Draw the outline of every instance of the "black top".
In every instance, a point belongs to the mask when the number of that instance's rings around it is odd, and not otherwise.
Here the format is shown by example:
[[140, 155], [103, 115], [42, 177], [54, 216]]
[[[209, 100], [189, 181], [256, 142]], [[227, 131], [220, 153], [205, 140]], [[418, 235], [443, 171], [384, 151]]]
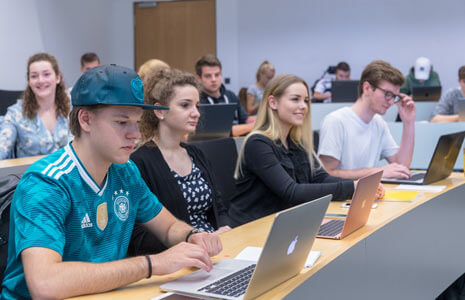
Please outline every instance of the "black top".
[[287, 149], [279, 142], [274, 142], [261, 134], [255, 134], [248, 139], [245, 146], [242, 165], [242, 176], [236, 181], [237, 193], [233, 198], [229, 209], [229, 215], [233, 226], [237, 226], [296, 205], [302, 203], [319, 198], [328, 194], [333, 194], [333, 200], [341, 200], [350, 199], [354, 191], [354, 181], [330, 176], [322, 167], [316, 169], [311, 172], [308, 157], [304, 149], [296, 145], [289, 139]]
[[226, 89], [223, 83], [220, 88], [220, 98], [215, 98], [206, 94], [204, 91], [200, 95], [200, 103], [205, 104], [231, 103], [237, 103], [237, 108], [234, 116], [233, 125], [246, 123], [248, 116], [245, 110], [242, 106], [239, 100], [235, 94], [231, 91]]
[[[163, 157], [158, 147], [153, 142], [149, 142], [131, 154], [131, 158], [138, 167], [142, 177], [151, 191], [156, 195], [165, 208], [169, 210], [175, 217], [189, 224], [189, 216], [187, 207], [187, 203], [180, 188], [169, 167]], [[226, 209], [222, 203], [221, 196], [216, 187], [210, 164], [204, 154], [196, 147], [192, 145], [181, 144], [187, 151], [192, 160], [199, 168], [212, 191], [212, 198], [213, 202], [211, 208], [207, 213], [207, 219], [212, 226], [216, 229], [221, 226], [229, 224]], [[128, 256], [133, 256], [157, 253], [167, 249], [165, 245], [152, 234], [142, 225], [136, 224], [131, 239], [128, 251]]]

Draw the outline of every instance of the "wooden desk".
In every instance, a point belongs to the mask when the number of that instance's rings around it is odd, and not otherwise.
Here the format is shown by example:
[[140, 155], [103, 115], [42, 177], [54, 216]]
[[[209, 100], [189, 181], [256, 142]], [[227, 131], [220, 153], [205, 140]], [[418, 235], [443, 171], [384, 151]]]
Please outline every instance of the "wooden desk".
[[[449, 178], [434, 184], [448, 186], [442, 193], [431, 193], [421, 192], [415, 201], [406, 203], [392, 202], [379, 202], [378, 208], [373, 210], [366, 226], [358, 230], [340, 241], [317, 239], [312, 249], [323, 251], [313, 268], [303, 270], [300, 274], [262, 295], [258, 299], [313, 299], [424, 299], [431, 299], [435, 297], [465, 271], [465, 261], [463, 257], [465, 242], [463, 236], [465, 204], [463, 197], [465, 193], [465, 178], [463, 173], [454, 173]], [[272, 221], [272, 215], [226, 232], [221, 237], [225, 250], [215, 260], [236, 256], [245, 246], [263, 246]], [[188, 271], [183, 270], [168, 276], [155, 276], [111, 292], [74, 298], [76, 299], [150, 299], [160, 294], [159, 285]], [[340, 207], [340, 203], [332, 202], [329, 209], [329, 213], [346, 213], [346, 209]], [[448, 232], [448, 225], [454, 225]], [[396, 185], [385, 186], [390, 189]]]
[[27, 157], [14, 159], [0, 160], [0, 175], [16, 174], [20, 174], [20, 175], [32, 164], [43, 157], [45, 156], [30, 156], [32, 157]]

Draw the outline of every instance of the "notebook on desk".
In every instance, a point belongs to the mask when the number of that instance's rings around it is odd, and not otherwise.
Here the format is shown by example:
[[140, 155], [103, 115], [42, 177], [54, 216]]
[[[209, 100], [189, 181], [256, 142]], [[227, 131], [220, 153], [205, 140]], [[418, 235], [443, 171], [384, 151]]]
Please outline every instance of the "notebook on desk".
[[342, 102], [355, 102], [358, 97], [358, 88], [359, 80], [337, 80], [332, 82], [331, 93], [331, 102], [335, 103]]
[[412, 99], [415, 101], [437, 101], [440, 99], [441, 95], [442, 87], [440, 86], [415, 86], [413, 87], [412, 88]]
[[442, 135], [439, 139], [432, 157], [426, 172], [412, 172], [411, 177], [407, 179], [391, 178], [383, 178], [381, 182], [388, 183], [400, 183], [422, 185], [430, 184], [448, 177], [452, 172], [465, 137], [465, 131], [450, 134]]
[[218, 104], [200, 104], [199, 107], [200, 116], [195, 133], [189, 137], [189, 141], [197, 141], [229, 137], [231, 133], [234, 114], [237, 108], [237, 103], [220, 103]]
[[338, 219], [324, 219], [318, 232], [317, 237], [321, 238], [336, 239], [341, 239], [358, 229], [366, 224], [373, 204], [375, 200], [376, 194], [383, 171], [380, 171], [364, 177], [360, 179], [354, 192], [349, 210], [347, 216], [344, 220]]
[[172, 291], [184, 295], [212, 299], [252, 299], [299, 273], [303, 268], [313, 244], [316, 234], [333, 195], [328, 195], [277, 213], [260, 256], [257, 262], [233, 259], [225, 259], [215, 264], [213, 269], [210, 273], [200, 270], [160, 286], [163, 291]]

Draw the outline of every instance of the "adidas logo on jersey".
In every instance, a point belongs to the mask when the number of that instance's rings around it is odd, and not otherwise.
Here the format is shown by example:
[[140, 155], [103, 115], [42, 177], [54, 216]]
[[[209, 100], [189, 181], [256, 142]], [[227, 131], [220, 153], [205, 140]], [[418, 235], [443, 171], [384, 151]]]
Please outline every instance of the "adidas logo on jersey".
[[81, 222], [81, 226], [82, 230], [84, 228], [88, 228], [93, 227], [93, 225], [87, 213], [86, 214], [82, 220]]

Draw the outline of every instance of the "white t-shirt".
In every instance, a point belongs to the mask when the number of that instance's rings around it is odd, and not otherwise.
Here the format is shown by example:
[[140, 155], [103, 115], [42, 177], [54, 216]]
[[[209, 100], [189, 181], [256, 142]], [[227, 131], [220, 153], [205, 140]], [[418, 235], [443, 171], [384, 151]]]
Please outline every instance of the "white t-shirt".
[[381, 116], [376, 114], [370, 122], [366, 123], [349, 107], [345, 107], [328, 114], [324, 119], [320, 130], [319, 149], [318, 154], [330, 156], [340, 161], [337, 169], [350, 170], [375, 167], [380, 160], [395, 155], [399, 147], [394, 140], [386, 123]]

